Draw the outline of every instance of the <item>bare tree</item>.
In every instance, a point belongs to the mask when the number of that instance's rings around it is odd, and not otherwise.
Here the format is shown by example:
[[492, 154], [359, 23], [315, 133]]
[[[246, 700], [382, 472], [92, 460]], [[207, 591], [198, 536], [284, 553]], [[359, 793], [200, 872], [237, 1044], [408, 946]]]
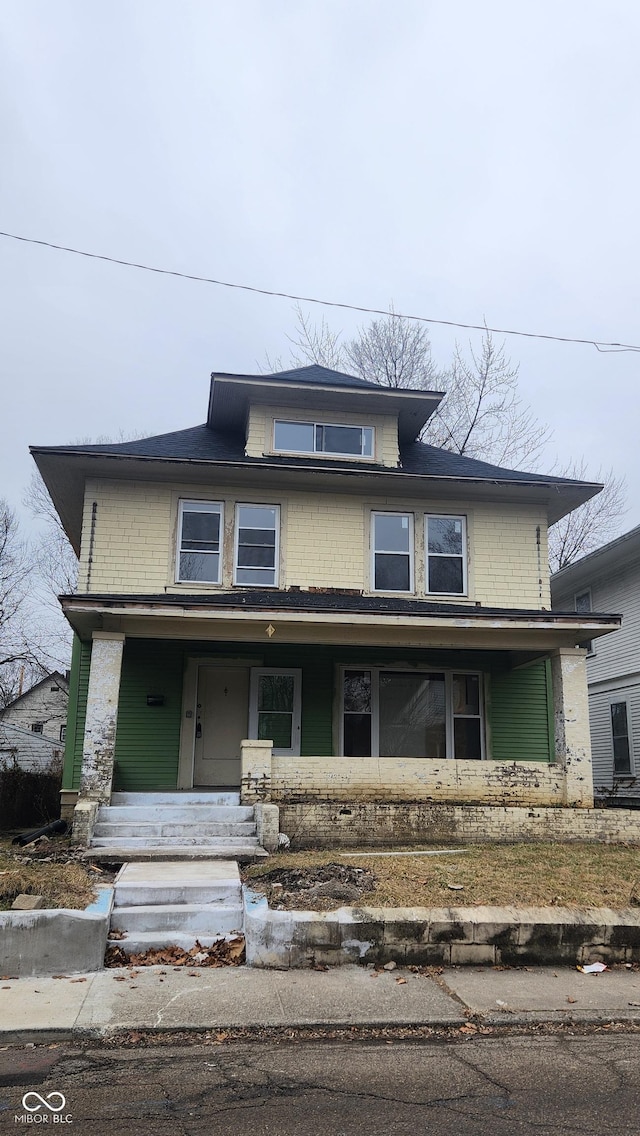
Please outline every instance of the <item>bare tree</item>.
[[16, 515], [9, 507], [6, 501], [0, 500], [0, 707], [4, 706], [16, 696], [25, 678], [28, 685], [47, 671], [50, 657], [31, 624], [29, 606], [30, 591], [33, 578], [33, 559], [31, 549], [21, 536]]
[[[445, 396], [423, 431], [422, 440], [438, 447], [498, 465], [535, 470], [550, 439], [550, 431], [522, 401], [518, 392], [519, 367], [506, 355], [504, 343], [496, 344], [490, 331], [485, 329], [479, 350], [470, 345], [467, 354], [457, 344], [450, 365], [438, 368], [432, 357], [430, 339], [424, 325], [398, 315], [391, 304], [388, 317], [375, 319], [352, 339], [344, 342], [341, 333], [332, 330], [324, 318], [316, 325], [299, 304], [295, 307], [296, 331], [289, 338], [292, 352], [287, 366], [301, 366], [313, 363], [355, 374], [380, 385], [398, 388], [445, 390]], [[625, 482], [608, 471], [603, 492], [558, 523], [550, 530], [551, 564], [553, 569], [571, 562], [611, 538], [617, 530], [624, 510]], [[581, 479], [587, 475], [584, 461], [567, 466], [559, 475]], [[282, 360], [266, 360], [272, 369], [283, 369]]]
[[549, 555], [551, 571], [555, 572], [579, 559], [607, 542], [619, 533], [621, 519], [625, 512], [626, 487], [624, 478], [615, 476], [612, 469], [605, 471], [599, 470], [594, 478], [588, 477], [586, 463], [582, 460], [568, 464], [559, 475], [580, 480], [593, 480], [604, 483], [604, 489], [597, 495], [554, 524], [549, 531]]
[[40, 474], [35, 469], [24, 495], [24, 503], [35, 518], [41, 522], [42, 528], [34, 543], [34, 561], [39, 579], [50, 602], [55, 601], [55, 606], [58, 610], [57, 597], [62, 594], [71, 594], [76, 590], [78, 570], [78, 561]]

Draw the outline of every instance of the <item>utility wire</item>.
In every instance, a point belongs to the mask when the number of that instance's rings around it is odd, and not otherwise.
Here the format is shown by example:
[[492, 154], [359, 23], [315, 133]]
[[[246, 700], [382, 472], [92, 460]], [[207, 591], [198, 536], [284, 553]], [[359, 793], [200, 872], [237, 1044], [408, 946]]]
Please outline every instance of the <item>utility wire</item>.
[[342, 302], [327, 300], [256, 287], [143, 264], [23, 236], [8, 232], [0, 231], [0, 237], [40, 246], [110, 263], [168, 276], [279, 298], [285, 298], [294, 301], [424, 323], [470, 330], [486, 331], [502, 335], [509, 335], [558, 342], [594, 346], [599, 352], [640, 352], [640, 346], [582, 338], [539, 333], [481, 325], [407, 314]]

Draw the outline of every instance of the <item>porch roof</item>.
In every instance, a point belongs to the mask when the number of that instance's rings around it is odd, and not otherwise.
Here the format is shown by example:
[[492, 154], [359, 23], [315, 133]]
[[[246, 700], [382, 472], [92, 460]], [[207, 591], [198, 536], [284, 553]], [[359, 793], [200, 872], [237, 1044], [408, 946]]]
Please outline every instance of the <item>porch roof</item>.
[[89, 636], [93, 630], [117, 630], [133, 636], [150, 637], [260, 640], [277, 635], [280, 642], [318, 642], [440, 646], [546, 650], [572, 646], [618, 629], [622, 621], [619, 615], [483, 607], [474, 604], [452, 603], [335, 591], [247, 591], [214, 593], [122, 594], [81, 594], [60, 597], [66, 617], [80, 636]]

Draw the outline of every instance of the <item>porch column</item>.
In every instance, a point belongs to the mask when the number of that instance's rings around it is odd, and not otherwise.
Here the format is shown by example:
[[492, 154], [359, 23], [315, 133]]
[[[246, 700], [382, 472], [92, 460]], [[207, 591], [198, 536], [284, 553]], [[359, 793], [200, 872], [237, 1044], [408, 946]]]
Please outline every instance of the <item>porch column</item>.
[[259, 801], [269, 802], [271, 795], [271, 775], [273, 740], [266, 740], [247, 739], [241, 741], [241, 803], [246, 804], [252, 804]]
[[586, 664], [586, 650], [579, 648], [560, 648], [551, 655], [551, 662], [554, 709], [555, 740], [556, 761], [564, 768], [564, 805], [572, 807], [593, 808], [593, 786]]
[[115, 744], [121, 671], [125, 634], [105, 632], [93, 632], [92, 652], [89, 678], [80, 788], [80, 800], [88, 798], [97, 803], [109, 803], [114, 769]]

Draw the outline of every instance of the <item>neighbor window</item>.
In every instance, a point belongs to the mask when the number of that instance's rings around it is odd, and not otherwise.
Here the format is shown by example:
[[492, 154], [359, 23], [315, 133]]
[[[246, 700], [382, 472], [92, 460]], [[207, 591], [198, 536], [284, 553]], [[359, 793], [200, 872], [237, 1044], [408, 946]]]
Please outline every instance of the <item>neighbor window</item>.
[[613, 750], [613, 768], [615, 774], [631, 774], [631, 751], [627, 709], [627, 705], [625, 701], [610, 703]]
[[466, 574], [466, 531], [465, 518], [461, 516], [427, 515], [425, 519], [426, 531], [427, 586], [426, 592], [436, 594], [466, 594], [467, 587]]
[[325, 453], [348, 456], [372, 457], [374, 450], [374, 431], [371, 427], [274, 420], [274, 450], [282, 452], [299, 453]]
[[182, 500], [179, 506], [179, 544], [177, 577], [180, 582], [204, 582], [218, 584], [221, 578], [221, 535], [223, 531], [223, 507], [221, 503]]
[[360, 669], [344, 668], [342, 688], [343, 710], [343, 754], [350, 757], [371, 756], [382, 758], [482, 759], [483, 751], [481, 676], [477, 673], [462, 673], [374, 668]]
[[35, 722], [31, 724], [31, 731], [38, 734], [43, 734], [43, 722]]
[[273, 586], [277, 584], [279, 530], [279, 506], [271, 506], [246, 504], [237, 506], [236, 519], [236, 550], [234, 584], [239, 585]]
[[387, 513], [372, 513], [372, 524], [373, 590], [380, 591], [411, 592], [413, 588], [413, 537], [412, 518], [411, 514]]
[[[592, 602], [590, 589], [577, 594], [574, 599], [575, 609], [576, 613], [591, 613], [592, 609]], [[593, 644], [591, 640], [585, 640], [579, 645], [587, 650], [589, 654], [593, 654]]]
[[66, 739], [66, 725], [64, 724], [60, 726], [59, 738], [60, 742], [64, 742]]

